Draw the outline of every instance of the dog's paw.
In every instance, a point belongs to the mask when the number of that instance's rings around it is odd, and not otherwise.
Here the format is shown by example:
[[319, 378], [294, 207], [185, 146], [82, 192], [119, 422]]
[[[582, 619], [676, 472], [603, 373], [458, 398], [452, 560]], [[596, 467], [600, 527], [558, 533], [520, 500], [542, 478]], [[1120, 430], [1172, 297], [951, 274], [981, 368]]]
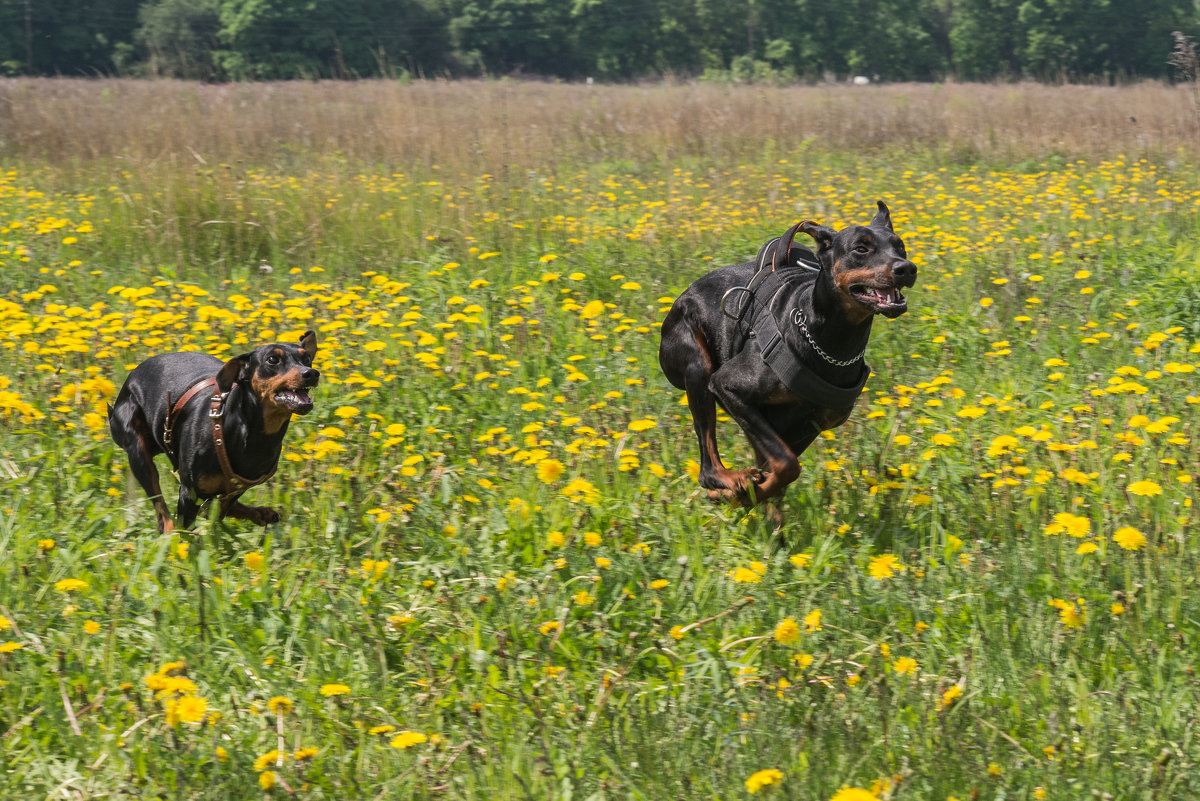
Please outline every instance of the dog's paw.
[[268, 507], [251, 507], [235, 502], [228, 511], [227, 515], [234, 518], [247, 520], [260, 526], [266, 526], [280, 521], [280, 515], [275, 509]]
[[715, 504], [727, 504], [736, 508], [744, 505], [743, 501], [745, 495], [734, 490], [726, 489], [711, 489], [707, 490], [707, 498]]
[[267, 507], [252, 507], [250, 520], [258, 525], [265, 526], [278, 522], [280, 519], [280, 515], [275, 509]]

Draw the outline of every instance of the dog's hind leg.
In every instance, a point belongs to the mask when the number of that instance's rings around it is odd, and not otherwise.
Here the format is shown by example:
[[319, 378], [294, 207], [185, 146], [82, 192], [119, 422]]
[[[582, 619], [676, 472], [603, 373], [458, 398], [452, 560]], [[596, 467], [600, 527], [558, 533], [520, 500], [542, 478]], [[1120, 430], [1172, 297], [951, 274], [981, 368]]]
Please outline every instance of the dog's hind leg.
[[175, 529], [162, 493], [158, 473], [153, 461], [154, 457], [163, 451], [157, 445], [143, 410], [128, 398], [118, 398], [115, 406], [109, 408], [110, 430], [117, 444], [125, 450], [128, 455], [131, 472], [152, 502], [155, 510], [159, 532], [168, 533]]
[[[766, 468], [766, 472], [755, 471], [752, 482], [740, 484], [735, 490], [738, 501], [744, 502], [744, 496], [750, 496], [753, 503], [782, 495], [787, 486], [799, 477], [799, 465], [797, 455], [778, 433], [760, 409], [772, 396], [787, 391], [775, 377], [750, 360], [759, 358], [756, 350], [747, 349], [728, 362], [712, 375], [709, 382], [710, 392], [742, 429], [754, 450], [758, 463]], [[731, 501], [734, 495], [726, 495]]]
[[660, 364], [672, 384], [685, 390], [700, 451], [700, 467], [698, 479], [701, 486], [709, 491], [709, 497], [715, 500], [724, 500], [733, 495], [745, 496], [745, 487], [759, 478], [760, 470], [733, 471], [725, 467], [721, 459], [716, 437], [717, 414], [715, 398], [709, 386], [713, 371], [713, 360], [702, 331], [682, 320], [665, 333], [660, 348]]

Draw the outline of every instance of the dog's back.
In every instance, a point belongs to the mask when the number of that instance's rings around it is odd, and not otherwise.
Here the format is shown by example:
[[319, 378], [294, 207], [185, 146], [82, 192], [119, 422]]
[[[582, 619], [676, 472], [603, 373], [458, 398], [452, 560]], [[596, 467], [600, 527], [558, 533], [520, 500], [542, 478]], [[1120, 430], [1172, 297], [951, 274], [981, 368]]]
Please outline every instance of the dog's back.
[[163, 451], [162, 430], [168, 410], [166, 393], [171, 390], [177, 398], [182, 390], [197, 381], [215, 376], [223, 363], [220, 359], [200, 352], [182, 352], [151, 356], [141, 363], [130, 373], [109, 410], [110, 430], [117, 444], [126, 449], [134, 443], [129, 440], [141, 427], [134, 424], [138, 417], [146, 424], [159, 452]]

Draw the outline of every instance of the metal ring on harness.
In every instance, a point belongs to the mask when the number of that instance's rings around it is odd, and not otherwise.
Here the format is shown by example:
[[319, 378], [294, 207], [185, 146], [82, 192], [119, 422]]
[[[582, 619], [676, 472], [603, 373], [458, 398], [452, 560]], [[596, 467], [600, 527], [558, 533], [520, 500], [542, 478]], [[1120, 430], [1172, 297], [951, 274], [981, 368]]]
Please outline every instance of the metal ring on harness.
[[726, 316], [736, 321], [740, 321], [744, 315], [749, 305], [748, 303], [738, 312], [736, 316], [726, 310], [726, 302], [730, 295], [736, 292], [743, 292], [749, 295], [753, 296], [753, 292], [749, 287], [743, 286], [736, 286], [729, 289], [723, 294], [720, 304], [720, 311]]

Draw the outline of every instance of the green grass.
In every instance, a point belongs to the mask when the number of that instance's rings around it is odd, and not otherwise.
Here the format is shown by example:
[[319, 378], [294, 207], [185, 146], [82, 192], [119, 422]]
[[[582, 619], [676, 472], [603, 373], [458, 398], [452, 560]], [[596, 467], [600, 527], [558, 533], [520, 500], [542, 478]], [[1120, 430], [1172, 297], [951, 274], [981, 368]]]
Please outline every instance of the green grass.
[[[879, 798], [1187, 798], [1197, 791], [1195, 640], [1200, 633], [1194, 518], [1196, 199], [1195, 165], [1067, 160], [1044, 171], [940, 168], [917, 152], [908, 171], [882, 158], [810, 149], [765, 160], [592, 167], [566, 163], [538, 176], [420, 173], [297, 158], [293, 168], [89, 165], [71, 170], [14, 161], [0, 177], [1, 347], [6, 366], [0, 384], [0, 614], [12, 625], [0, 638], [22, 646], [0, 657], [0, 785], [4, 797], [686, 799], [742, 797], [752, 773], [780, 770], [763, 796], [828, 800], [843, 786], [872, 788]], [[778, 536], [760, 513], [709, 506], [686, 469], [697, 453], [685, 406], [657, 371], [658, 326], [669, 300], [709, 267], [751, 257], [760, 243], [805, 216], [836, 226], [868, 220], [876, 197], [886, 198], [921, 271], [906, 317], [877, 324], [867, 358], [877, 372], [850, 422], [807, 452]], [[133, 365], [154, 352], [202, 348], [223, 357], [313, 327], [321, 339], [318, 409], [293, 423], [281, 472], [247, 499], [280, 507], [285, 520], [267, 530], [203, 520], [194, 534], [163, 536], [96, 414]], [[175, 659], [195, 689], [158, 699], [146, 679]], [[165, 703], [190, 693], [220, 718], [170, 724]], [[1088, 519], [1086, 537], [1043, 533], [1061, 512]], [[749, 459], [736, 427], [725, 421], [720, 434], [731, 467]], [[1138, 529], [1147, 544], [1126, 551], [1113, 538], [1124, 526]], [[276, 764], [262, 755], [311, 747], [315, 756]], [[405, 729], [429, 738], [402, 750], [388, 744]], [[536, 466], [554, 459], [564, 470], [547, 483]], [[1155, 481], [1161, 495], [1132, 494], [1136, 481]], [[818, 609], [822, 628], [806, 632], [805, 618]], [[878, 574], [887, 554], [904, 569]]]

